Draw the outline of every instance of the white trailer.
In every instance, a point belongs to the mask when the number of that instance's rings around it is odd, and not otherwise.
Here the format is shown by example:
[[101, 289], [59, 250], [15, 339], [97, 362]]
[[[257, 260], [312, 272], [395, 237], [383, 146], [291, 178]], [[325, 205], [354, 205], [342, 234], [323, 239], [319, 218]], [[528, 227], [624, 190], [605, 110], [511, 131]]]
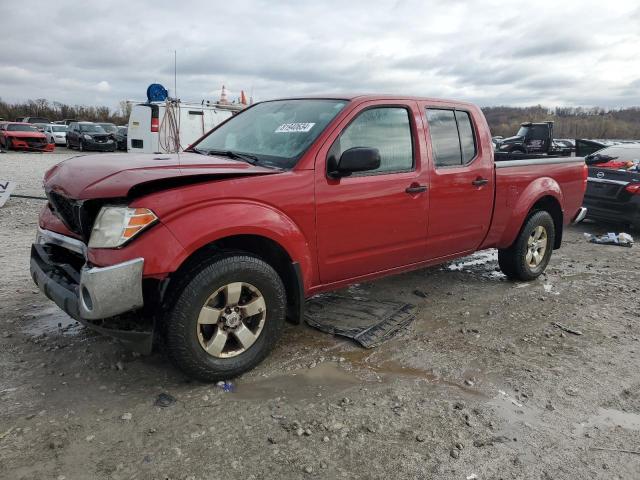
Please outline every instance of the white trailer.
[[139, 103], [133, 105], [129, 119], [127, 137], [127, 148], [128, 152], [145, 153], [175, 153], [183, 150], [203, 135], [238, 111], [242, 109], [243, 105], [231, 104], [196, 104], [171, 101], [165, 102]]

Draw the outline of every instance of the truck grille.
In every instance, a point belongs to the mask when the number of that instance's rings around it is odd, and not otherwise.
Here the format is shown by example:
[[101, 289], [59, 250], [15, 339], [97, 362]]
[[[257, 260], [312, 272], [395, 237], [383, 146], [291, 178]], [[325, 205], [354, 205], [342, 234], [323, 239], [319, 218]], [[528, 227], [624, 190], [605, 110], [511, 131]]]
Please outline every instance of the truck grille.
[[50, 190], [47, 194], [52, 210], [69, 229], [75, 233], [82, 234], [82, 229], [80, 217], [81, 204], [78, 202], [51, 191]]

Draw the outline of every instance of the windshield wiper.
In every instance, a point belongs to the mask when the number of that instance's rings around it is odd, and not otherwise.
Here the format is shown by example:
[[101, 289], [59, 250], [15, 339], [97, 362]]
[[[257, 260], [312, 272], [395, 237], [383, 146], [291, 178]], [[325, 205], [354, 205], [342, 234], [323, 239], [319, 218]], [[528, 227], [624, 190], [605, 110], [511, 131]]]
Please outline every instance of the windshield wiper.
[[232, 159], [238, 159], [244, 161], [253, 165], [259, 164], [259, 159], [253, 155], [235, 152], [228, 150], [225, 151], [221, 150], [209, 150], [205, 153], [208, 155], [219, 155], [226, 156]]

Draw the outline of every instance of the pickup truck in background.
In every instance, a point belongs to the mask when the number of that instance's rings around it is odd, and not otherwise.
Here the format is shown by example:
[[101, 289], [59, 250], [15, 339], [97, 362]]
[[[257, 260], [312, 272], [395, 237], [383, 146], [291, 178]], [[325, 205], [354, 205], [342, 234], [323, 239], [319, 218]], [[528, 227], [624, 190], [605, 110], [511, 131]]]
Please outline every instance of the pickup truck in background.
[[522, 124], [515, 136], [498, 139], [494, 139], [496, 146], [496, 151], [501, 153], [518, 154], [531, 154], [561, 156], [571, 156], [572, 146], [567, 144], [563, 141], [555, 140], [553, 133], [553, 121], [535, 123], [527, 122]]
[[481, 249], [498, 248], [500, 269], [511, 279], [530, 281], [544, 272], [552, 254], [561, 244], [564, 226], [585, 216], [582, 202], [588, 173], [583, 158], [569, 157], [495, 162], [490, 133], [481, 109], [468, 103], [420, 97], [364, 96], [283, 99], [254, 104], [209, 132], [183, 153], [118, 156], [85, 156], [68, 159], [46, 172], [44, 183], [49, 202], [42, 211], [30, 263], [31, 275], [39, 288], [73, 318], [103, 333], [115, 336], [140, 350], [149, 351], [155, 338], [161, 340], [174, 363], [189, 375], [207, 381], [231, 378], [252, 368], [265, 357], [278, 339], [285, 320], [300, 322], [305, 298], [352, 284], [445, 262]]

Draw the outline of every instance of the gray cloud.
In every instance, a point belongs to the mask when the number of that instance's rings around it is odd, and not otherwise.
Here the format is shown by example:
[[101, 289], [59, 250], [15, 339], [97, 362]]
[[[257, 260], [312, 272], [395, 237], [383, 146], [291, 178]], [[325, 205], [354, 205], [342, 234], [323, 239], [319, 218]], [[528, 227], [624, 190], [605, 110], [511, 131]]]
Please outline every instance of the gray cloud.
[[474, 101], [484, 105], [522, 104], [627, 106], [640, 102], [636, 86], [640, 79], [640, 65], [635, 59], [640, 36], [637, 26], [640, 10], [634, 0], [618, 1], [614, 10], [595, 0], [558, 2], [543, 0], [532, 6], [531, 2], [470, 1], [418, 0], [301, 2], [297, 1], [238, 0], [226, 3], [189, 0], [144, 2], [116, 0], [111, 2], [35, 1], [28, 8], [6, 7], [3, 11], [3, 44], [0, 50], [0, 97], [11, 101], [42, 97], [74, 104], [105, 104], [114, 108], [121, 99], [143, 99], [146, 86], [153, 81], [173, 87], [173, 49], [178, 50], [178, 96], [187, 100], [215, 99], [223, 82], [235, 96], [242, 89], [260, 99], [313, 93], [371, 91], [451, 97]]

